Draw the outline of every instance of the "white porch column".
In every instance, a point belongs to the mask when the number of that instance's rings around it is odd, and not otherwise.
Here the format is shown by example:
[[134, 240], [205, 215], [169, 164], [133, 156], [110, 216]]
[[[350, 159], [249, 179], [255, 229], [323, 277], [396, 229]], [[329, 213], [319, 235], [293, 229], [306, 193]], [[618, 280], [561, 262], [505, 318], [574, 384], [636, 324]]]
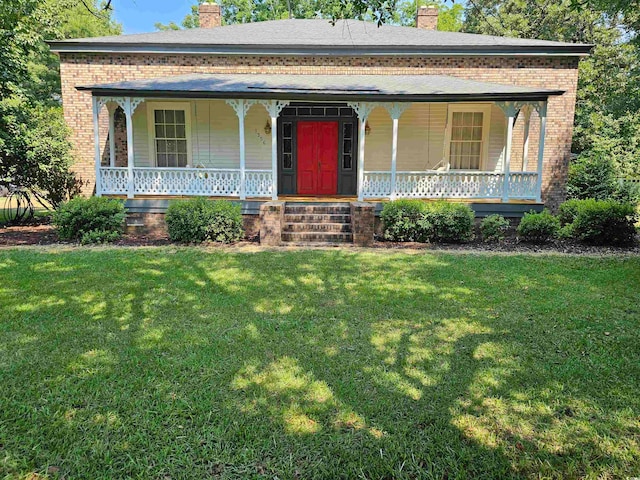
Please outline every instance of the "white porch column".
[[100, 101], [97, 97], [92, 97], [93, 117], [94, 142], [95, 154], [95, 193], [98, 197], [102, 195], [100, 184], [101, 149], [100, 146], [99, 121], [99, 113], [102, 105]]
[[546, 130], [547, 112], [547, 101], [541, 101], [536, 104], [535, 107], [538, 113], [540, 119], [539, 140], [538, 154], [537, 173], [538, 174], [536, 192], [538, 202], [542, 202], [542, 182], [543, 168], [544, 154]]
[[405, 103], [394, 103], [385, 105], [392, 119], [393, 130], [392, 131], [392, 144], [391, 167], [390, 192], [390, 199], [395, 201], [396, 195], [396, 184], [397, 162], [397, 145], [398, 137], [399, 119], [403, 112], [408, 108], [409, 104]]
[[239, 137], [240, 159], [240, 199], [246, 199], [246, 161], [245, 138], [245, 122], [244, 122], [246, 114], [255, 101], [254, 100], [232, 99], [225, 102], [230, 105], [235, 111], [238, 117], [239, 125]]
[[109, 147], [110, 167], [115, 167], [115, 161], [116, 157], [115, 152], [115, 112], [118, 106], [112, 106], [109, 110]]
[[277, 201], [278, 194], [277, 190], [278, 182], [277, 171], [278, 173], [278, 162], [277, 139], [278, 134], [277, 125], [277, 119], [282, 109], [289, 104], [289, 101], [284, 101], [272, 100], [270, 101], [261, 102], [270, 116], [271, 126], [272, 173], [272, 199]]
[[358, 157], [357, 188], [358, 200], [362, 201], [364, 198], [363, 194], [364, 172], [365, 136], [366, 135], [365, 128], [367, 119], [370, 113], [377, 105], [373, 103], [359, 102], [349, 102], [348, 104], [356, 113], [359, 119], [359, 144]]
[[521, 110], [524, 116], [523, 148], [523, 162], [522, 171], [528, 171], [529, 144], [530, 124], [531, 114], [532, 110], [531, 106], [527, 104]]
[[127, 97], [125, 101], [125, 105], [124, 109], [126, 121], [127, 145], [127, 157], [128, 179], [127, 198], [134, 198], [134, 161], [133, 138], [132, 109], [131, 97]]
[[507, 119], [507, 134], [505, 152], [503, 170], [504, 175], [503, 192], [503, 201], [508, 201], [509, 197], [509, 189], [510, 165], [514, 123], [519, 110], [519, 108], [515, 102], [497, 102], [497, 104], [503, 111]]
[[123, 99], [121, 98], [115, 99], [122, 108], [125, 114], [127, 139], [127, 159], [128, 179], [127, 198], [133, 198], [135, 193], [134, 176], [134, 156], [133, 133], [133, 122], [132, 118], [136, 108], [144, 99], [127, 97]]

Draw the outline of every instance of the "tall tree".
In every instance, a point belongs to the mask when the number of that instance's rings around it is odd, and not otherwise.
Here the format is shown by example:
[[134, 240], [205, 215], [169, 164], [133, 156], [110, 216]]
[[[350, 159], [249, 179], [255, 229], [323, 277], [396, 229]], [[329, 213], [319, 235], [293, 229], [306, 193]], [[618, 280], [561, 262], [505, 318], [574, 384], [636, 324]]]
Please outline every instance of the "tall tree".
[[60, 105], [59, 60], [50, 51], [44, 40], [55, 38], [68, 38], [80, 35], [88, 36], [120, 32], [120, 27], [112, 20], [110, 11], [105, 11], [101, 4], [78, 0], [13, 0], [0, 2], [0, 86], [0, 185], [9, 187], [30, 200], [34, 198], [46, 200], [46, 204], [57, 205], [76, 187], [75, 177], [68, 170], [73, 160]]
[[640, 51], [634, 42], [637, 32], [625, 16], [624, 4], [631, 4], [637, 0], [613, 0], [618, 6], [612, 9], [609, 0], [477, 0], [468, 0], [465, 13], [464, 31], [476, 33], [595, 44], [591, 55], [580, 62], [573, 151], [582, 155], [607, 157], [612, 159], [621, 173], [640, 173]]

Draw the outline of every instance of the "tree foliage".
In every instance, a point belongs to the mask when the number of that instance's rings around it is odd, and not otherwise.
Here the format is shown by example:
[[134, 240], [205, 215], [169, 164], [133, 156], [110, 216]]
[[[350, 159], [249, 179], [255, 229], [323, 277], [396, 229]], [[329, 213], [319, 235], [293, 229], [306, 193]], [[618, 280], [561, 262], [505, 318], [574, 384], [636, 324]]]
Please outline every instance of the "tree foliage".
[[[358, 19], [407, 26], [415, 26], [415, 18], [418, 2], [414, 0], [387, 1], [335, 0], [293, 0], [285, 1], [263, 0], [220, 0], [224, 24], [244, 23], [293, 18], [301, 19], [322, 18], [333, 20], [344, 18]], [[446, 31], [458, 31], [462, 28], [463, 5], [454, 3], [450, 5], [441, 1], [420, 2], [421, 5], [436, 5], [439, 9], [438, 29]], [[167, 24], [155, 23], [156, 29], [163, 30], [199, 27], [198, 6], [206, 0], [199, 0], [199, 3], [192, 5], [191, 10], [179, 24], [172, 22]]]
[[87, 3], [91, 11], [79, 0], [12, 0], [7, 2], [0, 2], [0, 34], [3, 40], [0, 44], [0, 185], [9, 187], [13, 191], [25, 192], [29, 197], [44, 201], [45, 205], [57, 206], [70, 194], [76, 191], [78, 185], [70, 169], [73, 159], [60, 104], [59, 59], [51, 53], [45, 41], [49, 39], [99, 35], [120, 32], [120, 27], [112, 20], [110, 11], [104, 11], [98, 3]]
[[476, 33], [594, 44], [591, 56], [580, 61], [573, 150], [583, 156], [612, 159], [617, 175], [627, 175], [640, 174], [640, 51], [637, 43], [636, 0], [469, 0], [466, 7], [463, 31]]

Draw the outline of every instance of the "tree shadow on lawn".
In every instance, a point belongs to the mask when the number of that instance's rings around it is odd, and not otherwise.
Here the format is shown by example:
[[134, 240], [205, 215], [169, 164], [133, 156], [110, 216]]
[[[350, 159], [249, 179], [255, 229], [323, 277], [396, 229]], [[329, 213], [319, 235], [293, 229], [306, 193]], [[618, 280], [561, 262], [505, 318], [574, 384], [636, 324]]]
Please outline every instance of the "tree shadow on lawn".
[[[0, 289], [0, 300], [9, 320], [0, 331], [0, 376], [8, 394], [1, 396], [0, 435], [5, 473], [45, 472], [50, 464], [69, 477], [165, 477], [176, 478], [231, 477], [495, 478], [544, 475], [562, 477], [632, 474], [638, 467], [638, 424], [633, 419], [638, 406], [633, 393], [639, 371], [629, 361], [606, 363], [612, 346], [589, 334], [599, 323], [584, 327], [577, 312], [594, 295], [607, 295], [606, 273], [585, 277], [581, 265], [570, 260], [460, 256], [315, 252], [239, 254], [207, 253], [198, 249], [121, 251], [80, 251], [69, 254], [36, 254], [38, 263], [28, 263], [29, 253], [8, 254], [0, 273], [16, 267], [26, 270], [14, 284]], [[623, 354], [634, 348], [624, 320], [617, 335]], [[623, 299], [602, 299], [602, 310], [588, 313], [595, 317]], [[591, 348], [590, 355], [583, 355], [575, 348]], [[632, 385], [616, 379], [623, 372]]]

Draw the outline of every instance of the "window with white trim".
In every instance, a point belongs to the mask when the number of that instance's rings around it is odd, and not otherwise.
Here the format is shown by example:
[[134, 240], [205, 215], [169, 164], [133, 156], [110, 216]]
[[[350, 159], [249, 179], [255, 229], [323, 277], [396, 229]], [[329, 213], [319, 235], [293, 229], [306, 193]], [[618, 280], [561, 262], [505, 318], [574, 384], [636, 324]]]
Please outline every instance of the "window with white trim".
[[449, 168], [453, 170], [479, 170], [483, 168], [486, 155], [489, 125], [490, 107], [485, 105], [471, 106], [456, 105], [450, 106], [448, 136], [448, 156]]
[[186, 118], [185, 111], [180, 109], [175, 110], [171, 109], [154, 109], [154, 116], [155, 147], [156, 159], [156, 165], [159, 167], [186, 167], [188, 163], [188, 153], [186, 126]]

